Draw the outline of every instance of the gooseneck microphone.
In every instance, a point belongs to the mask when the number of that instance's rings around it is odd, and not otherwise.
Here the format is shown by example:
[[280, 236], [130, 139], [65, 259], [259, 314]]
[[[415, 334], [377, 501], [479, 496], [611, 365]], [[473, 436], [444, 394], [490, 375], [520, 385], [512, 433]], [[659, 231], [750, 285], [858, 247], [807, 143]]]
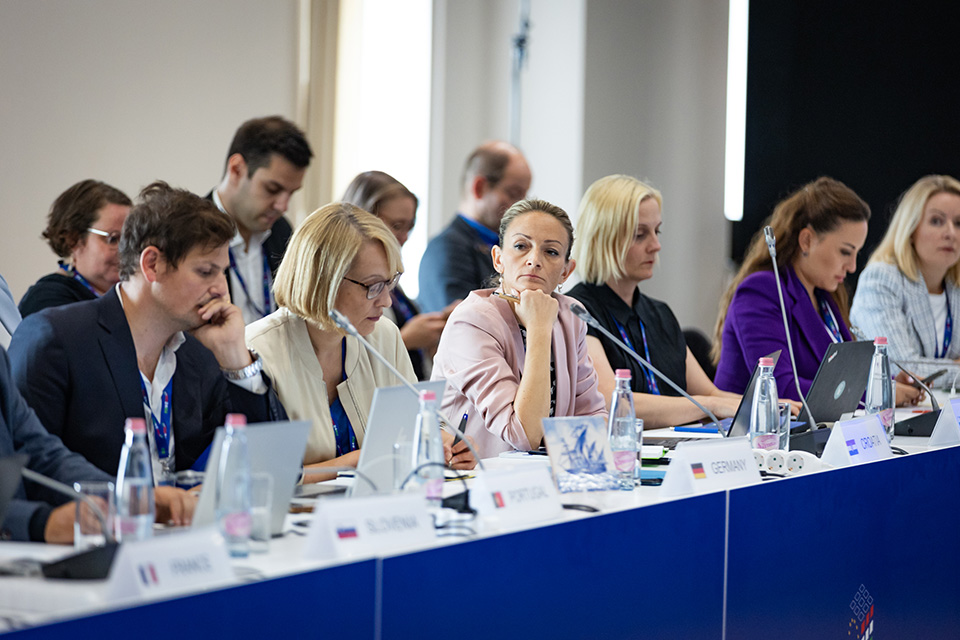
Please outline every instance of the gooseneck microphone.
[[[336, 325], [358, 340], [363, 346], [370, 353], [398, 378], [405, 387], [409, 390], [419, 399], [419, 390], [407, 380], [405, 376], [362, 336], [347, 318], [336, 309], [331, 309], [329, 315]], [[438, 409], [436, 413], [440, 426], [456, 438], [459, 433]], [[480, 457], [468, 439], [461, 438], [474, 456], [481, 470], [486, 470]]]
[[28, 480], [32, 481], [56, 492], [68, 497], [72, 500], [78, 500], [84, 502], [91, 510], [97, 519], [108, 543], [112, 543], [116, 542], [115, 536], [108, 526], [105, 516], [99, 506], [88, 496], [68, 485], [52, 479], [26, 468], [22, 468], [21, 472], [23, 477]]
[[640, 355], [604, 327], [582, 306], [574, 303], [570, 305], [570, 310], [587, 324], [601, 332], [645, 367], [649, 369], [672, 388], [695, 405], [712, 420], [715, 427], [721, 435], [726, 436], [720, 422], [712, 412], [676, 384]]
[[800, 387], [795, 358], [783, 296], [776, 255], [776, 241], [772, 226], [768, 225], [764, 227], [765, 239], [772, 261], [782, 317], [790, 360], [796, 388], [799, 397], [807, 414], [810, 430], [816, 429], [816, 423]]

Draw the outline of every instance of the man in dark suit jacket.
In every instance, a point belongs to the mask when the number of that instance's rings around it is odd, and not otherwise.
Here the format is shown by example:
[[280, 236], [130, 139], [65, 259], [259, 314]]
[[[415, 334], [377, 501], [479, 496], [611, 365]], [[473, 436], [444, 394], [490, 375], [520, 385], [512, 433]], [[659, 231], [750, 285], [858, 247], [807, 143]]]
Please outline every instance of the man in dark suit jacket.
[[514, 146], [502, 141], [492, 141], [482, 145], [472, 152], [466, 163], [462, 180], [462, 194], [459, 212], [449, 226], [429, 242], [421, 260], [419, 271], [419, 304], [425, 312], [442, 310], [456, 300], [464, 299], [471, 291], [485, 287], [488, 279], [496, 274], [492, 262], [491, 249], [498, 241], [500, 220], [508, 208], [525, 197], [532, 180], [529, 167], [522, 153]]
[[283, 217], [293, 193], [300, 189], [312, 152], [303, 132], [292, 123], [279, 116], [248, 120], [238, 129], [230, 146], [221, 183], [206, 196], [233, 219], [238, 231], [230, 243], [230, 275], [228, 281], [231, 300], [241, 309], [245, 322], [249, 323], [267, 315], [276, 308], [269, 290], [292, 232], [291, 224]]
[[261, 362], [244, 344], [244, 325], [239, 309], [226, 298], [227, 245], [236, 227], [208, 201], [157, 182], [142, 192], [143, 201], [131, 210], [120, 242], [120, 284], [98, 299], [50, 309], [31, 316], [19, 326], [9, 349], [15, 378], [21, 392], [48, 430], [105, 472], [114, 473], [118, 467], [125, 418], [146, 416], [155, 480], [164, 482], [177, 470], [190, 468], [211, 442], [213, 433], [228, 412], [244, 413], [253, 422], [283, 418], [282, 408], [260, 372]]

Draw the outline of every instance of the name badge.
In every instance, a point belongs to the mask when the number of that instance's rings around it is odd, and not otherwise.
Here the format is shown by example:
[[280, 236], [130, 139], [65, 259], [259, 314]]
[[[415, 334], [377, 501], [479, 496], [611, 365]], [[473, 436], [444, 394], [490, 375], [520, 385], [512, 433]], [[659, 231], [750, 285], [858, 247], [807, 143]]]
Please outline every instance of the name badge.
[[875, 414], [844, 421], [835, 422], [821, 458], [822, 462], [833, 467], [841, 467], [889, 458], [893, 455], [879, 415]]
[[110, 574], [107, 589], [109, 599], [114, 600], [165, 597], [226, 586], [237, 582], [224, 541], [214, 527], [167, 534], [143, 541], [122, 543]]
[[535, 523], [556, 518], [562, 515], [563, 509], [559, 495], [548, 467], [544, 465], [529, 468], [477, 471], [470, 493], [471, 506], [476, 509], [482, 518], [496, 519], [500, 524], [509, 526]]
[[960, 423], [957, 416], [960, 415], [960, 398], [948, 400], [943, 407], [928, 442], [929, 445], [938, 447], [949, 446], [960, 444]]
[[761, 478], [753, 452], [746, 437], [681, 442], [677, 445], [666, 472], [660, 491], [661, 497], [672, 497], [710, 492], [760, 482]]
[[432, 543], [436, 538], [433, 518], [428, 512], [424, 495], [420, 492], [407, 495], [381, 495], [334, 501], [319, 501], [314, 511], [304, 549], [304, 557], [308, 559], [351, 559], [376, 556]]

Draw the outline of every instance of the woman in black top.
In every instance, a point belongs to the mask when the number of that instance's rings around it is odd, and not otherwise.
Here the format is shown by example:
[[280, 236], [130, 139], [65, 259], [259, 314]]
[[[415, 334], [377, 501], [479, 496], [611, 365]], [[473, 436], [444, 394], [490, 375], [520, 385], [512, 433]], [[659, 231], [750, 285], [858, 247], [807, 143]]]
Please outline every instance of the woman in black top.
[[118, 282], [118, 245], [123, 223], [133, 203], [124, 193], [105, 183], [93, 180], [84, 180], [70, 187], [54, 201], [48, 217], [48, 224], [42, 235], [60, 259], [58, 270], [43, 277], [28, 289], [18, 306], [20, 313], [24, 317], [43, 309], [96, 298]]
[[[675, 316], [665, 303], [647, 297], [638, 290], [639, 283], [651, 277], [660, 250], [661, 196], [657, 190], [629, 176], [613, 175], [598, 180], [588, 188], [580, 204], [578, 223], [578, 238], [574, 253], [583, 281], [570, 291], [601, 324], [646, 359], [720, 418], [731, 417], [736, 412], [741, 396], [718, 390], [691, 354]], [[613, 369], [631, 369], [636, 415], [644, 420], [647, 427], [661, 427], [687, 423], [706, 417], [698, 408], [637, 362], [595, 329], [588, 328], [587, 347], [597, 369], [600, 391], [609, 399], [615, 386]]]

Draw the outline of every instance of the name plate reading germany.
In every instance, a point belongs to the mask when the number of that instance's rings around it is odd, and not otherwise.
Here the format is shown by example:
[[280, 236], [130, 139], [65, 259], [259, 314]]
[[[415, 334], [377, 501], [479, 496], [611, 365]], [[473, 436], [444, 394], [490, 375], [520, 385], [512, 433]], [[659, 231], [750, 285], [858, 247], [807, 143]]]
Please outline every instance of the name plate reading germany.
[[346, 500], [328, 501], [319, 501], [314, 511], [304, 549], [304, 557], [310, 559], [350, 559], [383, 555], [391, 552], [405, 550], [429, 543], [435, 539], [434, 520], [427, 510], [425, 498], [423, 492], [401, 495], [371, 496]]
[[960, 423], [957, 416], [960, 415], [960, 398], [948, 400], [942, 409], [928, 442], [929, 446], [943, 447], [960, 444]]
[[893, 456], [884, 428], [877, 414], [835, 422], [821, 458], [824, 464], [835, 467], [847, 466], [889, 458]]
[[237, 582], [224, 541], [214, 527], [166, 534], [143, 541], [122, 543], [109, 577], [108, 592], [111, 600], [166, 597], [226, 586]]
[[660, 496], [665, 497], [672, 497], [709, 492], [741, 486], [761, 481], [760, 473], [747, 437], [732, 438], [682, 442], [677, 445], [660, 489]]
[[559, 495], [550, 472], [546, 466], [537, 465], [529, 468], [478, 471], [470, 492], [471, 506], [477, 510], [481, 517], [495, 519], [502, 525], [511, 526], [535, 523], [557, 518], [562, 515], [563, 509]]

